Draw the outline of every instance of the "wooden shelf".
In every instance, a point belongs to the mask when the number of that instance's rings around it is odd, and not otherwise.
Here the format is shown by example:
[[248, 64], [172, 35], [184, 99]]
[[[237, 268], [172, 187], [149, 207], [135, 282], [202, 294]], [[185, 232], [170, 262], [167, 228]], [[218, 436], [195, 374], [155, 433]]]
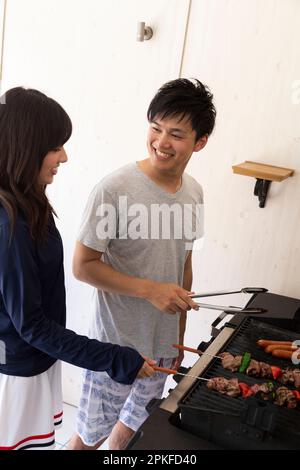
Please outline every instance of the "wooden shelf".
[[250, 176], [260, 179], [279, 182], [293, 175], [294, 171], [295, 170], [286, 168], [249, 161], [244, 161], [246, 162], [236, 165], [232, 166], [234, 173], [243, 175]]
[[272, 181], [280, 182], [293, 175], [295, 170], [291, 169], [285, 168], [271, 165], [248, 161], [244, 161], [246, 162], [236, 165], [232, 166], [233, 172], [237, 174], [254, 177], [257, 179], [254, 190], [254, 195], [259, 197], [259, 207], [263, 208], [265, 204], [269, 187]]

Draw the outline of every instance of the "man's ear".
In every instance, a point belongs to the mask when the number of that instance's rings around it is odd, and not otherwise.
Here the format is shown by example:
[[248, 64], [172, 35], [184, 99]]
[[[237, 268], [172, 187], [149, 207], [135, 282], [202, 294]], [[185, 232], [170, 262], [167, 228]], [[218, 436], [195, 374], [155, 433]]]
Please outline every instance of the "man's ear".
[[194, 148], [194, 152], [197, 152], [204, 148], [207, 143], [208, 139], [208, 135], [206, 134], [200, 138], [196, 143]]

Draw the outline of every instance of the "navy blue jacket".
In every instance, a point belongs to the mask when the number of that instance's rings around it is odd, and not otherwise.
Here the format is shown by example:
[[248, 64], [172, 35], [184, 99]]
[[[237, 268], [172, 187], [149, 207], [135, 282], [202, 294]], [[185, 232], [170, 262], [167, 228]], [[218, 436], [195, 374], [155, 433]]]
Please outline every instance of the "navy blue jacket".
[[18, 216], [14, 233], [10, 243], [10, 226], [7, 213], [0, 204], [0, 372], [8, 375], [21, 376], [32, 376], [42, 373], [54, 364], [57, 359], [88, 369], [98, 371], [107, 371], [111, 378], [121, 383], [132, 384], [143, 362], [143, 358], [133, 349], [105, 343], [79, 335], [65, 328], [66, 312], [62, 241], [52, 216], [47, 239], [44, 243], [35, 242], [30, 235], [28, 226], [22, 215]]

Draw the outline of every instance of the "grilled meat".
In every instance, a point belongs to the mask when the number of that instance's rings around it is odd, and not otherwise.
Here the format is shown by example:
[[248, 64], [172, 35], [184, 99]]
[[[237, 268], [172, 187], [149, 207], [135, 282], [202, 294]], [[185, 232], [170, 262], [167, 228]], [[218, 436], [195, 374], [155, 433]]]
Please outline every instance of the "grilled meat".
[[299, 369], [295, 369], [293, 370], [294, 378], [294, 384], [297, 389], [299, 389], [300, 387], [300, 371]]
[[234, 378], [229, 380], [223, 377], [214, 377], [207, 382], [207, 386], [209, 389], [218, 391], [219, 393], [224, 394], [228, 396], [235, 397], [240, 395], [240, 389], [238, 384], [238, 380]]
[[279, 406], [283, 406], [286, 404], [288, 408], [294, 408], [298, 405], [296, 399], [291, 390], [287, 389], [287, 388], [282, 386], [277, 389], [275, 393], [276, 397], [273, 403]]
[[259, 362], [253, 359], [251, 359], [250, 363], [246, 371], [247, 376], [248, 375], [255, 376], [259, 376], [260, 374], [261, 367]]
[[209, 389], [216, 390], [223, 394], [225, 394], [228, 380], [226, 378], [222, 377], [214, 377], [207, 382], [207, 386]]
[[265, 378], [271, 378], [273, 377], [272, 372], [271, 366], [268, 364], [263, 362], [259, 362], [260, 368], [260, 377]]
[[258, 393], [259, 392], [265, 393], [269, 393], [270, 392], [270, 388], [267, 383], [262, 383], [264, 384], [254, 384], [254, 385], [250, 387], [254, 395]]
[[240, 395], [240, 387], [239, 389], [238, 379], [231, 379], [228, 382], [227, 391], [226, 395], [227, 393], [228, 396], [235, 397], [239, 395]]
[[282, 374], [278, 377], [278, 381], [285, 385], [288, 384], [294, 384], [295, 380], [294, 375], [294, 370], [292, 369], [287, 368], [282, 370]]
[[241, 355], [235, 356], [235, 357], [228, 352], [224, 352], [220, 354], [220, 356], [222, 359], [222, 366], [226, 369], [230, 370], [232, 372], [237, 372], [241, 364], [242, 358], [242, 356]]
[[256, 395], [265, 400], [273, 401], [274, 404], [280, 406], [286, 406], [289, 408], [295, 408], [297, 405], [297, 400], [292, 391], [281, 385], [276, 391], [272, 383], [255, 384], [250, 387], [243, 383], [240, 385], [237, 379], [227, 379], [224, 377], [213, 377], [207, 383], [207, 388], [217, 391], [222, 394], [233, 397], [241, 396], [243, 391], [247, 386], [251, 393], [246, 396]]

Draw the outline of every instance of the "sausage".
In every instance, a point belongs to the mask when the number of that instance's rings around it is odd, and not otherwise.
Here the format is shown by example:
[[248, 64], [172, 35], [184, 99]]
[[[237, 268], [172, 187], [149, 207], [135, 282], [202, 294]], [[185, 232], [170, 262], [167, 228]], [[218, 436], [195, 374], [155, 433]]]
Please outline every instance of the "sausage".
[[292, 341], [277, 341], [261, 339], [257, 341], [257, 343], [260, 347], [265, 348], [270, 345], [276, 344], [281, 345], [292, 345]]
[[272, 353], [272, 351], [280, 349], [281, 350], [293, 351], [297, 350], [297, 347], [291, 345], [279, 344], [281, 345], [275, 344], [276, 345], [272, 344], [270, 345], [269, 345], [265, 348], [265, 352], [268, 353]]
[[[272, 351], [272, 355], [279, 358], [286, 359], [291, 359], [295, 351], [290, 351], [284, 350], [276, 349]], [[297, 356], [298, 360], [299, 358], [299, 353]], [[299, 352], [300, 353], [300, 350], [298, 350]]]

